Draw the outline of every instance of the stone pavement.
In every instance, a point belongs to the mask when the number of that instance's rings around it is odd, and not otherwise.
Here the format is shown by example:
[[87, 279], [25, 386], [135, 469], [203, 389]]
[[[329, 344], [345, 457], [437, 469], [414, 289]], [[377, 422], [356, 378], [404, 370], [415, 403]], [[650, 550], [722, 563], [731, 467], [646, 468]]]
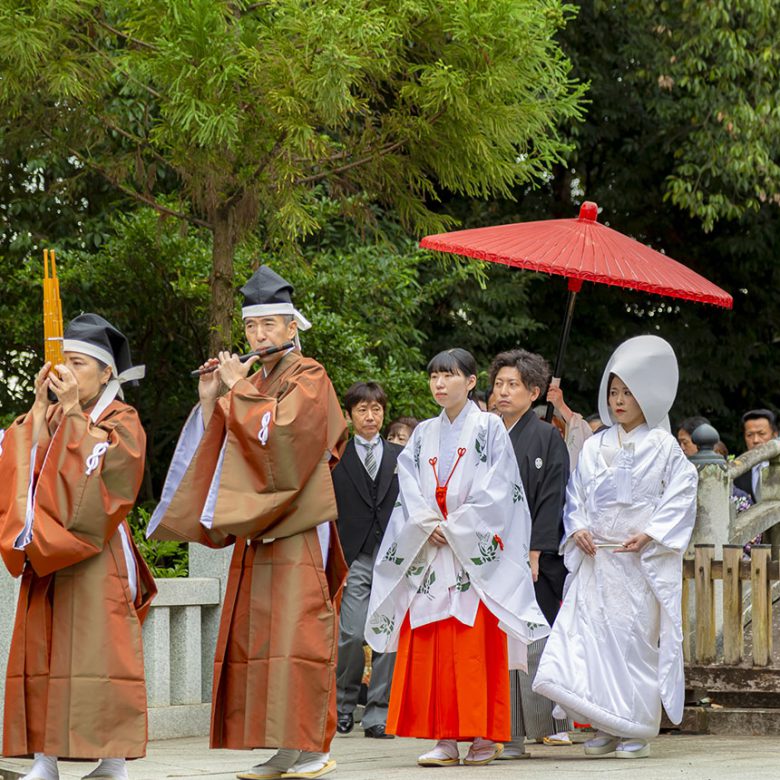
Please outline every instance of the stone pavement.
[[[500, 776], [525, 780], [568, 780], [572, 778], [597, 778], [605, 774], [630, 780], [727, 780], [739, 776], [756, 780], [777, 779], [780, 763], [780, 744], [771, 738], [665, 735], [654, 741], [651, 758], [634, 761], [584, 758], [579, 746], [555, 748], [529, 745], [531, 760], [492, 763], [487, 767], [439, 769], [425, 769], [415, 766], [416, 757], [430, 743], [408, 739], [380, 741], [365, 739], [360, 731], [334, 741], [332, 754], [340, 766], [330, 777], [346, 780], [423, 780], [433, 774], [435, 780], [489, 780]], [[272, 752], [208, 751], [206, 738], [191, 738], [151, 742], [147, 759], [130, 763], [130, 780], [193, 780], [198, 777], [213, 780], [232, 780], [236, 772], [244, 770]], [[0, 778], [10, 780], [20, 777], [30, 763], [0, 759]], [[61, 763], [60, 780], [72, 780], [81, 777], [95, 765]]]

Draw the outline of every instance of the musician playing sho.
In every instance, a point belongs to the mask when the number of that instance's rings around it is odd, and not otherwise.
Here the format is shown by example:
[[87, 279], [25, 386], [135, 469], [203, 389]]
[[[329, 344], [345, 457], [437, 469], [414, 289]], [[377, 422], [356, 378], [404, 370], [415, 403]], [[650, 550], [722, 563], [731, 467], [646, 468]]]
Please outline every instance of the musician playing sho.
[[[276, 755], [237, 777], [250, 779], [320, 777], [336, 768], [328, 753], [336, 727], [336, 656], [338, 636], [338, 598], [347, 570], [335, 528], [336, 502], [330, 473], [346, 443], [346, 424], [336, 395], [323, 367], [294, 348], [244, 362], [224, 351], [201, 367], [217, 369], [200, 377], [199, 402], [186, 423], [173, 458], [161, 500], [149, 526], [154, 537], [195, 541], [214, 548], [234, 544], [215, 657], [210, 747], [235, 749], [278, 748]], [[242, 288], [245, 334], [252, 351], [282, 345], [310, 326], [291, 302], [292, 285], [263, 265]], [[249, 375], [253, 364], [262, 363], [261, 370]], [[221, 382], [229, 391], [220, 397]]]
[[[0, 464], [0, 552], [10, 573], [22, 578], [8, 665], [2, 755], [36, 757], [26, 780], [58, 780], [57, 758], [102, 761], [87, 777], [126, 780], [125, 759], [144, 757], [147, 743], [147, 715], [141, 623], [156, 590], [152, 575], [134, 545], [126, 517], [135, 501], [144, 474], [145, 436], [136, 409], [122, 402], [121, 384], [144, 376], [144, 367], [132, 367], [127, 339], [99, 315], [85, 314], [76, 317], [64, 332], [64, 362], [51, 371], [48, 361], [35, 378], [35, 400], [30, 411], [16, 420], [6, 432]], [[48, 392], [52, 390], [57, 400], [51, 403]]]

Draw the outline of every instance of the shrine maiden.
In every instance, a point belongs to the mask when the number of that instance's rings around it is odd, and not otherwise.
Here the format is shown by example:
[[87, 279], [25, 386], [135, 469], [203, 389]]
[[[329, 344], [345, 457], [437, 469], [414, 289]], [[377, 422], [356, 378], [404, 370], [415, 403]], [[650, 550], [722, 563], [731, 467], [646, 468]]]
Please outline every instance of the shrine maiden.
[[463, 763], [473, 765], [486, 764], [498, 757], [510, 735], [509, 667], [525, 667], [526, 645], [550, 632], [535, 600], [529, 560], [530, 518], [514, 452], [503, 424], [497, 416], [483, 412], [468, 398], [476, 383], [476, 363], [467, 351], [455, 348], [438, 354], [428, 365], [431, 391], [443, 413], [418, 425], [398, 460], [400, 495], [377, 557], [366, 628], [366, 641], [378, 652], [398, 651], [386, 731], [402, 736], [437, 739], [436, 746], [417, 760], [421, 766], [446, 766], [459, 764], [458, 740], [473, 742]]

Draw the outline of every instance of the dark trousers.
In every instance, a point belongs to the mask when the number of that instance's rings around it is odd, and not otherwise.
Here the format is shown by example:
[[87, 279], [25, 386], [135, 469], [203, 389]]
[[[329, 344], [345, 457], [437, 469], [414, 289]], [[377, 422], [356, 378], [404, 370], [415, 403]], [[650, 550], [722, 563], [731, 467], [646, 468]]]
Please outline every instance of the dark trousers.
[[[339, 714], [348, 714], [353, 712], [357, 704], [365, 663], [363, 647], [365, 626], [371, 589], [376, 550], [372, 555], [360, 553], [350, 567], [341, 603], [337, 674], [337, 709]], [[395, 657], [395, 653], [378, 654], [373, 653], [372, 671], [362, 723], [363, 729], [386, 723]]]

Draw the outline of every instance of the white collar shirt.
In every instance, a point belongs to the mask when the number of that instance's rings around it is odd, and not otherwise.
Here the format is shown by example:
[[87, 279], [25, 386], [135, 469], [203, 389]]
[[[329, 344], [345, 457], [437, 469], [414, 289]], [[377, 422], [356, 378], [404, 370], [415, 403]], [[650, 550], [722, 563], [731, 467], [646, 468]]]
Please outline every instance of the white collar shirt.
[[366, 458], [368, 451], [368, 445], [372, 446], [378, 474], [380, 468], [383, 454], [383, 441], [380, 435], [376, 434], [372, 439], [368, 440], [361, 436], [355, 435], [356, 450], [359, 458], [365, 469], [366, 466]]

